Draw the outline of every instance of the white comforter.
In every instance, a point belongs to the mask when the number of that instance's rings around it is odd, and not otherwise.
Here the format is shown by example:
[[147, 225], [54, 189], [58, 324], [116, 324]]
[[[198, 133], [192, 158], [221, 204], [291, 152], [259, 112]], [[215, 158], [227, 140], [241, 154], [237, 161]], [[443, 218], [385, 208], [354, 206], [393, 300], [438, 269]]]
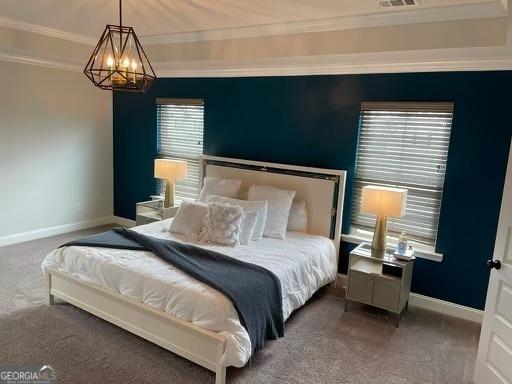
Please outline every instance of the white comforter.
[[[230, 300], [221, 293], [175, 268], [149, 252], [86, 247], [65, 247], [51, 252], [43, 262], [42, 267], [65, 271], [84, 281], [101, 286], [161, 310], [206, 329], [222, 333], [227, 338], [227, 347], [222, 361], [223, 365], [241, 367], [247, 362], [251, 355], [251, 345], [249, 337], [239, 320], [238, 315]], [[259, 265], [272, 271], [280, 280], [282, 287], [284, 317], [288, 318], [292, 311], [303, 305], [316, 290], [335, 279], [337, 267], [335, 249], [332, 241], [327, 238], [288, 231], [286, 240], [265, 238], [251, 244], [232, 247], [200, 243], [168, 232], [171, 219], [133, 228], [138, 232], [159, 238], [191, 243], [204, 248], [211, 249], [243, 261]]]

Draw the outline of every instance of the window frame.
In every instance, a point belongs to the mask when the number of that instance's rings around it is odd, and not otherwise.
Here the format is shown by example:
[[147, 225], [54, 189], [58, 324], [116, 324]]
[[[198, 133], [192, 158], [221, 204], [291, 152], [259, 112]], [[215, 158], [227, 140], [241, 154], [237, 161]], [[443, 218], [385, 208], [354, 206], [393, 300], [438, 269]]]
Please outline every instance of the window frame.
[[[157, 146], [156, 150], [157, 154], [157, 158], [163, 158], [183, 160], [187, 161], [187, 180], [180, 181], [176, 181], [175, 186], [175, 204], [178, 205], [183, 201], [193, 201], [199, 196], [200, 188], [200, 178], [199, 166], [200, 156], [204, 154], [204, 126], [205, 104], [204, 99], [200, 98], [156, 98], [156, 104]], [[162, 150], [162, 126], [161, 122], [162, 106], [166, 105], [180, 107], [197, 107], [201, 114], [201, 129], [200, 138], [201, 148], [200, 152], [191, 156], [178, 153], [169, 153], [171, 144], [167, 143], [167, 150]], [[156, 189], [156, 195], [165, 196], [165, 181], [157, 178]], [[173, 133], [166, 134], [166, 141], [168, 142]], [[194, 190], [193, 196], [188, 190]], [[191, 174], [195, 176], [191, 180]]]
[[[437, 213], [431, 213], [435, 218], [435, 225], [429, 226], [436, 231], [432, 237], [424, 238], [407, 233], [410, 239], [417, 249], [421, 249], [425, 253], [430, 255], [437, 260], [442, 259], [442, 255], [435, 252], [438, 237], [439, 225], [448, 160], [448, 156], [454, 117], [454, 102], [362, 102], [361, 106], [358, 133], [358, 139], [354, 177], [352, 203], [352, 211], [350, 215], [350, 233], [344, 236], [344, 240], [352, 242], [358, 242], [371, 240], [373, 229], [371, 225], [355, 224], [355, 218], [363, 215], [356, 213], [359, 209], [356, 189], [368, 184], [368, 179], [365, 184], [364, 178], [358, 176], [358, 165], [361, 160], [361, 136], [363, 128], [363, 117], [366, 113], [374, 111], [384, 112], [389, 111], [393, 113], [412, 112], [419, 115], [427, 113], [437, 113], [444, 116], [448, 124], [444, 126], [446, 138], [442, 140], [442, 145], [446, 152], [442, 166], [442, 180], [440, 184], [437, 209]], [[397, 177], [395, 180], [373, 180], [373, 184], [376, 184], [407, 188], [407, 186], [400, 183]], [[395, 245], [401, 230], [395, 230], [392, 224], [388, 234], [388, 242]], [[410, 124], [414, 126], [420, 120], [409, 122], [407, 117], [403, 130]], [[403, 147], [399, 147], [399, 155], [403, 156]], [[371, 129], [371, 123], [367, 123], [367, 132]], [[431, 185], [427, 187], [434, 191], [435, 187]], [[382, 151], [387, 151], [385, 146]], [[371, 165], [366, 167], [371, 170]], [[419, 163], [421, 165], [429, 163]], [[409, 223], [413, 222], [409, 219]]]

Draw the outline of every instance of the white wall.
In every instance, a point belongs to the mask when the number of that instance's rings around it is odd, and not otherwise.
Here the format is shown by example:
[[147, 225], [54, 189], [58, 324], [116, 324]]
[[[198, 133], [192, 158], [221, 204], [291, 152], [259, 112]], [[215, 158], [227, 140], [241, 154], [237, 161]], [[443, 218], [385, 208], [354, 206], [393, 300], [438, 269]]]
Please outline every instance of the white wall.
[[80, 226], [71, 224], [112, 216], [113, 209], [112, 97], [111, 92], [102, 91], [93, 86], [82, 73], [65, 71], [24, 64], [0, 62], [1, 83], [0, 94], [0, 245], [29, 238], [28, 233], [44, 235], [50, 232], [39, 230], [62, 226], [68, 229], [74, 229]]

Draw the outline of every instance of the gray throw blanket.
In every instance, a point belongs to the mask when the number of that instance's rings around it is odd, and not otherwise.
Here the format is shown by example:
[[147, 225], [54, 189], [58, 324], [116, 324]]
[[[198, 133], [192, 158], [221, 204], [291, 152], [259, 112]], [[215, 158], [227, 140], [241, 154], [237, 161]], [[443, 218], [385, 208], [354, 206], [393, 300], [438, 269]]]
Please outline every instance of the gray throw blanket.
[[239, 316], [241, 324], [247, 331], [251, 341], [253, 354], [263, 347], [265, 339], [274, 339], [284, 336], [284, 322], [282, 308], [282, 298], [280, 281], [272, 272], [262, 267], [241, 261], [220, 253], [195, 246], [174, 241], [158, 239], [124, 228], [116, 228], [100, 234], [69, 242], [61, 246], [82, 246], [151, 251], [158, 257], [196, 279], [208, 285], [226, 295], [232, 302]]

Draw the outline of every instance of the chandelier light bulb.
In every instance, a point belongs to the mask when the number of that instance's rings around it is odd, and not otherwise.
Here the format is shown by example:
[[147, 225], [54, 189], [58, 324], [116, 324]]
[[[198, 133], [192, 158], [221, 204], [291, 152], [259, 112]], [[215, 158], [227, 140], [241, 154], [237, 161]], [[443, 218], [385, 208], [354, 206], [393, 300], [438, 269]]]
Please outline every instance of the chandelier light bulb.
[[114, 65], [114, 60], [110, 54], [107, 59], [107, 64], [109, 68], [112, 68]]

